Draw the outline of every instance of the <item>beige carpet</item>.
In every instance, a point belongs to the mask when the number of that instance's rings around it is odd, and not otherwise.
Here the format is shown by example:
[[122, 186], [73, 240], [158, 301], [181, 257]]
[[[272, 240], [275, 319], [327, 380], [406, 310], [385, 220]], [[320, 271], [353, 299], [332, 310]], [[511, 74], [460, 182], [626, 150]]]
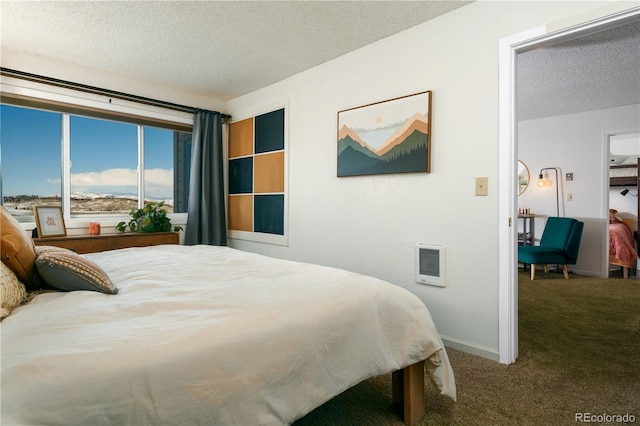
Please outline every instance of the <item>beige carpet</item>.
[[[431, 383], [426, 383], [426, 414], [419, 425], [576, 425], [576, 416], [590, 417], [590, 424], [617, 424], [598, 420], [616, 420], [615, 415], [635, 416], [635, 424], [640, 424], [640, 280], [604, 279], [572, 275], [568, 281], [560, 274], [538, 272], [533, 283], [528, 278], [528, 273], [521, 272], [519, 278], [519, 357], [515, 364], [505, 365], [453, 349], [447, 349], [457, 381], [458, 401], [454, 402], [438, 395]], [[296, 422], [296, 426], [319, 425], [401, 425], [399, 414], [390, 403], [391, 390], [389, 374], [362, 382]]]

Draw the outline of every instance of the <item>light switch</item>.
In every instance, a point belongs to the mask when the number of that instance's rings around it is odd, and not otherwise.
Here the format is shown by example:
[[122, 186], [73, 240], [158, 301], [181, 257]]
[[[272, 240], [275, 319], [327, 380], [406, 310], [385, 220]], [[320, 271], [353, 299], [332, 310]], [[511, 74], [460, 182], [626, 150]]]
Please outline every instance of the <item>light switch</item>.
[[478, 196], [487, 196], [488, 194], [488, 177], [476, 177], [475, 191], [475, 195]]

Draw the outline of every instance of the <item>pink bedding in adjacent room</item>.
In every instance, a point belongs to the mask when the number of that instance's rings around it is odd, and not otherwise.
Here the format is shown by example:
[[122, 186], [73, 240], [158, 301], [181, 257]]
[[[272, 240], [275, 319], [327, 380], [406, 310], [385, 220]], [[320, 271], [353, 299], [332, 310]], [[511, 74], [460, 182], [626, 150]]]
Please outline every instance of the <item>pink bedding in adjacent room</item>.
[[634, 244], [633, 234], [627, 225], [615, 216], [610, 215], [609, 234], [609, 239], [610, 243], [609, 248], [609, 262], [612, 264], [625, 267], [635, 268], [638, 257]]

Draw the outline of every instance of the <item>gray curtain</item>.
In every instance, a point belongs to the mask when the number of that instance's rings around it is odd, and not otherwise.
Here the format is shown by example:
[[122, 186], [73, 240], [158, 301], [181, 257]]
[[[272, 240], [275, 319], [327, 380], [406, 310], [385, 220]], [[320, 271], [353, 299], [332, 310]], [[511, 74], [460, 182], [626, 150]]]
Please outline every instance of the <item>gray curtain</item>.
[[194, 121], [192, 137], [192, 151], [188, 207], [188, 219], [185, 232], [185, 244], [190, 245], [198, 244], [227, 245], [225, 212], [222, 131], [223, 117], [219, 112], [197, 110], [194, 116]]

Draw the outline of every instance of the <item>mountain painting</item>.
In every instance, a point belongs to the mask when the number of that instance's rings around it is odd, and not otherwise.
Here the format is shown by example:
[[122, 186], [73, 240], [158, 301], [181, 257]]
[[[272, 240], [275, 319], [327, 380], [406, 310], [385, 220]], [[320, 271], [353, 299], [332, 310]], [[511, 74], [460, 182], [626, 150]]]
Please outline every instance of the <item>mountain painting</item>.
[[430, 172], [430, 139], [431, 91], [411, 95], [338, 112], [338, 150], [337, 173], [338, 177], [381, 174], [423, 172]]

